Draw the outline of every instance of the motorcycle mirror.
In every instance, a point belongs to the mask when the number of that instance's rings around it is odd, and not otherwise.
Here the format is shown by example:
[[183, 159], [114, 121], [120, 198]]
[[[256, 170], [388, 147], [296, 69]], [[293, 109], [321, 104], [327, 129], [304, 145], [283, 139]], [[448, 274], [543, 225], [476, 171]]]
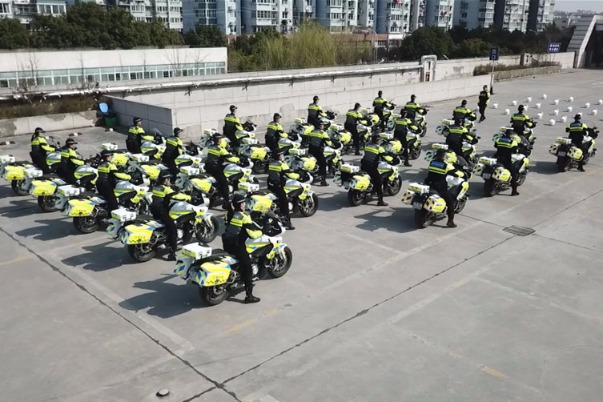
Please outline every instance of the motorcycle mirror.
[[162, 136], [160, 137], [164, 137], [163, 133], [158, 129], [156, 128], [152, 128], [151, 131], [152, 134]]

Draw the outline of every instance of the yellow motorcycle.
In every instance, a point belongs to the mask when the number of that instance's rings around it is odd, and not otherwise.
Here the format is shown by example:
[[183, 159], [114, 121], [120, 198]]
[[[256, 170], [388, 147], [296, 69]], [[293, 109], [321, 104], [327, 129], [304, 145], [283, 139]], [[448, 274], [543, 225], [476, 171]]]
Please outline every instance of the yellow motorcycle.
[[[489, 197], [493, 196], [502, 191], [509, 189], [511, 186], [511, 172], [499, 163], [496, 158], [484, 157], [480, 157], [477, 164], [473, 168], [473, 173], [481, 177], [485, 180], [483, 189], [485, 196]], [[524, 154], [513, 154], [512, 158], [512, 162], [519, 172], [519, 176], [516, 185], [520, 186], [524, 183], [529, 172], [529, 160]]]

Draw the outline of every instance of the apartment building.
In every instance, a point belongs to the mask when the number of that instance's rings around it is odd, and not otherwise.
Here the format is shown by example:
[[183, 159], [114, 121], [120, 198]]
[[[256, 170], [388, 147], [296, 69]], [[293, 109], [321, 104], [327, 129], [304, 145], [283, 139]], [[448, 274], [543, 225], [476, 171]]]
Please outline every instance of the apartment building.
[[237, 35], [241, 33], [241, 0], [184, 0], [182, 13], [183, 15], [183, 27], [184, 31], [192, 30], [197, 25], [215, 25], [226, 35]]
[[530, 0], [528, 23], [527, 24], [527, 30], [532, 31], [544, 31], [547, 25], [553, 23], [554, 19], [554, 12], [555, 0]]
[[151, 22], [155, 20], [161, 21], [168, 28], [178, 31], [183, 31], [182, 6], [182, 0], [107, 0], [107, 5], [122, 8], [128, 11], [133, 16], [135, 20], [145, 22]]
[[319, 1], [315, 1], [313, 7], [315, 10], [313, 17], [315, 19], [322, 25], [326, 27], [331, 32], [353, 32], [358, 25], [359, 13], [358, 0], [321, 0]]
[[447, 30], [453, 27], [453, 20], [454, 0], [427, 0], [425, 10], [425, 26], [432, 26], [442, 28]]
[[65, 0], [0, 0], [0, 19], [5, 18], [12, 18], [20, 20], [24, 24], [29, 24], [34, 16], [39, 15], [53, 15], [55, 16], [64, 15], [66, 12], [67, 5]]
[[293, 28], [294, 0], [241, 0], [241, 32], [245, 34], [251, 34], [266, 30], [276, 31], [285, 34], [291, 32]]
[[530, 0], [496, 0], [494, 25], [499, 28], [511, 31], [517, 30], [525, 32], [527, 27], [529, 12]]
[[494, 24], [494, 17], [496, 0], [456, 0], [454, 5], [453, 26], [460, 26], [465, 27], [470, 30], [481, 27], [486, 29]]

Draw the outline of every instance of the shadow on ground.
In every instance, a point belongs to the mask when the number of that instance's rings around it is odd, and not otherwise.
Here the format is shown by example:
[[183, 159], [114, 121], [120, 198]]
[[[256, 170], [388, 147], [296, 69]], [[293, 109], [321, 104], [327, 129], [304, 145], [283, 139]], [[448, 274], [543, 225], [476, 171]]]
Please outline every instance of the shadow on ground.
[[[50, 241], [66, 237], [72, 235], [79, 234], [73, 226], [73, 222], [69, 219], [54, 218], [54, 219], [35, 220], [34, 223], [41, 224], [36, 226], [17, 231], [15, 233], [16, 235], [27, 238], [32, 238], [36, 240]], [[83, 233], [81, 236], [85, 236]]]
[[74, 267], [82, 266], [83, 269], [100, 272], [126, 265], [137, 264], [128, 254], [125, 247], [106, 247], [111, 244], [115, 244], [115, 240], [110, 240], [103, 243], [81, 247], [85, 252], [81, 254], [72, 256], [62, 260], [62, 263]]

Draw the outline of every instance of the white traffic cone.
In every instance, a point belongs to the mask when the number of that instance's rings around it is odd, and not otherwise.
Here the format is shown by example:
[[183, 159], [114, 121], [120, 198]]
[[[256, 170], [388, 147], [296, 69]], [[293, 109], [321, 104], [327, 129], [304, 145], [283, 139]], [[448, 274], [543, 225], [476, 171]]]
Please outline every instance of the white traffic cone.
[[555, 121], [554, 119], [550, 119], [549, 124], [549, 125], [553, 126], [555, 125]]
[[505, 109], [504, 115], [505, 114], [506, 115], [510, 115], [510, 109]]

